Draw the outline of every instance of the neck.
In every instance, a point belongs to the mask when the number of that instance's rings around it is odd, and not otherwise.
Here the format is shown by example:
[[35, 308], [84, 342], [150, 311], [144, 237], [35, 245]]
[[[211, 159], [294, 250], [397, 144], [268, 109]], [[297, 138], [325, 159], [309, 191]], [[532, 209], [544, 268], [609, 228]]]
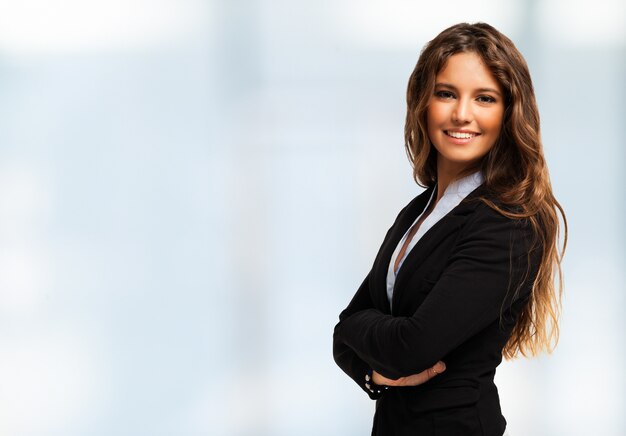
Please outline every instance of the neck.
[[456, 166], [448, 165], [444, 168], [443, 165], [437, 165], [437, 194], [435, 203], [439, 201], [442, 197], [449, 184], [456, 180], [472, 173], [473, 172], [478, 170], [478, 167], [463, 165]]

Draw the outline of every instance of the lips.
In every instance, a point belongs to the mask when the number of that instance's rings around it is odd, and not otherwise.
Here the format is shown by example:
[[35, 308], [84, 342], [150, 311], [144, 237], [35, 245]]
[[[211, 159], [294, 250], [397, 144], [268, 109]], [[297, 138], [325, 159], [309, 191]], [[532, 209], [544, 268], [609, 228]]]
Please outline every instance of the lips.
[[471, 139], [479, 135], [479, 133], [473, 132], [461, 131], [443, 130], [446, 135], [456, 139]]

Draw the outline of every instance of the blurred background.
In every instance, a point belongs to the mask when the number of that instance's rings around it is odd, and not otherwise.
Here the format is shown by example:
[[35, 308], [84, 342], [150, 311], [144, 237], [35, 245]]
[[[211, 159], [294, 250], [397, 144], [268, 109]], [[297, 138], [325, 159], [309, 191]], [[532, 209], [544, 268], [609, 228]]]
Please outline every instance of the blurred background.
[[140, 435], [221, 436], [365, 435], [370, 433], [374, 404], [333, 362], [331, 348], [332, 327], [369, 269], [383, 237], [401, 207], [423, 190], [413, 183], [403, 146], [406, 83], [424, 44], [444, 28], [461, 21], [487, 21], [512, 38], [525, 56], [533, 74], [541, 114], [544, 144], [555, 192], [568, 215], [570, 235], [564, 266], [565, 292], [560, 347], [550, 356], [502, 363], [496, 376], [510, 435], [626, 435], [626, 368], [624, 187], [626, 95], [626, 3], [619, 0], [573, 1], [559, 0], [463, 1], [248, 0], [0, 0], [0, 434], [8, 436]]

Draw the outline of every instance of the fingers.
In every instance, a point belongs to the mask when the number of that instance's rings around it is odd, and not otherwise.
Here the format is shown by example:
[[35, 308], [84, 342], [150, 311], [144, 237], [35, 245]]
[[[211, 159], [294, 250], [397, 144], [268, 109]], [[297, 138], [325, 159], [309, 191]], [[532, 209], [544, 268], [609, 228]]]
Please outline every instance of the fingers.
[[397, 379], [397, 380], [388, 379], [375, 371], [372, 374], [372, 379], [375, 384], [391, 386], [416, 386], [425, 383], [436, 376], [442, 373], [446, 370], [446, 366], [443, 361], [439, 361], [434, 366], [419, 373]]
[[385, 377], [373, 370], [372, 375], [372, 380], [375, 384], [380, 385], [393, 386], [397, 386], [399, 382], [398, 380], [393, 380]]
[[411, 375], [403, 378], [401, 386], [416, 386], [425, 383], [431, 379], [445, 371], [446, 367], [444, 362], [441, 361], [436, 363], [433, 367], [427, 369], [417, 374]]
[[431, 379], [436, 376], [444, 372], [446, 368], [445, 363], [441, 361], [438, 361], [433, 367], [429, 368], [426, 372], [428, 377], [426, 381]]
[[438, 375], [438, 372], [435, 371], [434, 366], [433, 368], [429, 368], [427, 371], [427, 375], [428, 379], [429, 380], [433, 378], [437, 375]]
[[432, 374], [431, 378], [439, 374], [440, 374], [446, 370], [446, 366], [444, 362], [442, 361], [438, 361], [430, 370]]
[[372, 375], [372, 380], [375, 384], [379, 385], [390, 386], [406, 386], [406, 381], [407, 377], [401, 377], [397, 379], [390, 379], [380, 374], [373, 370]]

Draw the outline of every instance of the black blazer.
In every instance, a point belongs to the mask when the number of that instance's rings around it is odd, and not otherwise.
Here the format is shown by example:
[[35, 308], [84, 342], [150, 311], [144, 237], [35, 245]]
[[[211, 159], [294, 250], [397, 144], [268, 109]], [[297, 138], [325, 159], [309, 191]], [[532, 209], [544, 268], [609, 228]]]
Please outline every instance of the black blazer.
[[[509, 338], [521, 310], [527, 302], [541, 256], [541, 243], [533, 249], [533, 232], [527, 220], [512, 220], [497, 212], [478, 199], [480, 195], [497, 203], [482, 184], [424, 234], [407, 256], [396, 277], [391, 312], [386, 292], [386, 277], [392, 253], [404, 234], [424, 208], [434, 187], [430, 187], [410, 202], [400, 213], [386, 235], [370, 271], [346, 309], [342, 311], [334, 330], [333, 351], [335, 361], [376, 403], [372, 435], [389, 436], [401, 435], [474, 436], [502, 436], [507, 423], [501, 413], [497, 389], [493, 381], [496, 368], [502, 360], [502, 349]], [[422, 385], [411, 387], [391, 387], [380, 394], [372, 394], [365, 386], [365, 376], [370, 368], [391, 379], [418, 373], [432, 366], [440, 359], [446, 363], [446, 371]]]

